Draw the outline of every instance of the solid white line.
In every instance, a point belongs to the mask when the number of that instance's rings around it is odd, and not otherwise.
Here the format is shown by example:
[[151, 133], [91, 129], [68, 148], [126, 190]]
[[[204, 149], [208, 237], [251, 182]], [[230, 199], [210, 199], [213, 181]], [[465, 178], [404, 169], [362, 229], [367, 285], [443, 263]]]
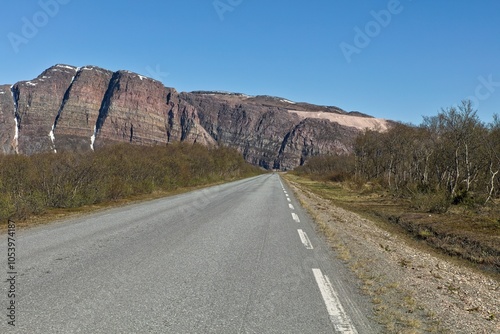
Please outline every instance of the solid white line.
[[298, 233], [302, 243], [303, 243], [306, 249], [313, 249], [312, 243], [311, 242], [307, 235], [303, 230], [299, 229], [298, 228]]
[[354, 334], [358, 333], [347, 314], [345, 312], [336, 293], [333, 288], [327, 276], [323, 275], [320, 269], [312, 269], [314, 275], [322, 296], [332, 323], [335, 329], [339, 333]]
[[294, 210], [294, 208], [292, 204], [289, 204], [289, 208], [293, 210]]
[[292, 213], [291, 215], [292, 215], [293, 220], [297, 222], [298, 223], [300, 223], [300, 219], [296, 213]]

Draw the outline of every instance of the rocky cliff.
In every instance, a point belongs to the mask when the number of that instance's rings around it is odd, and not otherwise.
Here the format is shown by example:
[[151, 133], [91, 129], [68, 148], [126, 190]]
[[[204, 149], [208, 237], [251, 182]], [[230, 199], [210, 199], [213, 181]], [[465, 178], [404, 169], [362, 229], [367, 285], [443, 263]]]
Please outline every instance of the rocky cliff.
[[267, 96], [247, 96], [243, 94], [212, 92], [179, 93], [173, 88], [167, 88], [161, 82], [127, 71], [113, 72], [93, 66], [77, 67], [65, 65], [56, 65], [42, 72], [36, 79], [0, 86], [0, 152], [5, 153], [33, 154], [39, 152], [70, 150], [94, 150], [109, 143], [126, 142], [143, 145], [165, 144], [170, 142], [183, 141], [208, 145], [226, 145], [238, 149], [249, 162], [266, 168], [291, 169], [301, 164], [309, 157], [322, 154], [341, 154], [352, 150], [352, 139], [365, 127], [383, 130], [387, 127], [387, 122], [358, 113], [348, 113], [336, 107], [324, 107]]

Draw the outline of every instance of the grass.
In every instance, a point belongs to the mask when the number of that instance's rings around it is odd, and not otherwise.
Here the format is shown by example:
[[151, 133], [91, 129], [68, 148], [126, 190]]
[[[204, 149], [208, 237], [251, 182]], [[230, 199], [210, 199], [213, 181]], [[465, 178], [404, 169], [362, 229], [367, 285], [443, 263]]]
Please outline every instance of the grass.
[[[414, 202], [395, 197], [370, 182], [360, 187], [346, 182], [341, 183], [309, 179], [291, 174], [287, 174], [286, 178], [297, 183], [323, 198], [330, 200], [336, 205], [376, 222], [379, 226], [394, 233], [402, 234], [411, 239], [420, 247], [429, 246], [440, 253], [453, 258], [464, 260], [468, 264], [482, 271], [497, 277], [500, 273], [500, 218], [500, 202], [481, 209], [472, 208], [461, 206], [453, 206], [445, 213], [431, 213], [426, 209], [417, 209]], [[381, 244], [382, 248], [389, 252], [389, 248]]]
[[[430, 215], [427, 213], [415, 211], [408, 203], [393, 197], [371, 184], [357, 189], [345, 183], [324, 182], [323, 180], [313, 180], [291, 174], [282, 175], [296, 191], [297, 197], [314, 219], [319, 232], [326, 233], [327, 239], [337, 255], [361, 281], [361, 291], [370, 298], [373, 304], [374, 318], [383, 328], [383, 333], [451, 333], [444, 322], [431, 310], [427, 309], [412, 289], [397, 282], [396, 278], [374, 266], [379, 257], [385, 255], [394, 259], [404, 274], [405, 271], [425, 267], [405, 256], [397, 256], [398, 252], [386, 243], [395, 235], [413, 248], [424, 251], [444, 260], [478, 269], [478, 263], [436, 247], [431, 241], [438, 235], [437, 229], [421, 224], [410, 230], [397, 219], [392, 218], [407, 214], [414, 214]], [[358, 237], [351, 238], [350, 232], [363, 239], [362, 233], [371, 233], [365, 228], [358, 230], [356, 225], [351, 225], [355, 230], [349, 228], [351, 222], [346, 216], [336, 215], [335, 210], [327, 212], [321, 209], [329, 202], [348, 211], [355, 212], [386, 232], [377, 242], [380, 247], [381, 254], [366, 253], [354, 244], [358, 244]], [[441, 285], [436, 286], [439, 291], [452, 295], [460, 294], [460, 288], [444, 279]], [[449, 222], [457, 221], [463, 215], [462, 211], [444, 215]], [[496, 314], [490, 312], [483, 316], [486, 321], [496, 321]], [[441, 276], [431, 268], [431, 277], [441, 280]], [[498, 280], [498, 274], [486, 269], [486, 273]], [[479, 269], [484, 272], [484, 262]], [[349, 232], [343, 233], [343, 225]], [[457, 227], [463, 223], [457, 222]], [[435, 268], [440, 269], [439, 263]], [[479, 240], [483, 233], [479, 233]], [[459, 230], [454, 232], [459, 234]]]
[[[300, 191], [301, 196], [297, 196], [303, 207], [307, 209], [315, 221], [317, 230], [324, 235], [338, 258], [345, 263], [361, 282], [361, 291], [372, 300], [374, 308], [374, 318], [383, 328], [383, 333], [419, 333], [423, 332], [440, 333], [445, 332], [440, 324], [439, 320], [428, 316], [424, 309], [420, 306], [413, 296], [399, 283], [379, 272], [373, 265], [375, 259], [369, 254], [360, 254], [348, 244], [346, 240], [330, 226], [331, 216], [323, 210], [324, 206], [312, 198], [312, 194], [306, 191]], [[390, 246], [381, 244], [379, 246], [386, 252], [391, 252]], [[297, 179], [289, 175], [285, 175], [289, 182], [292, 177], [294, 184]], [[409, 265], [410, 261], [404, 260], [402, 264]], [[322, 183], [317, 186], [326, 190]], [[306, 198], [312, 199], [310, 203]], [[306, 182], [310, 180], [300, 180]]]

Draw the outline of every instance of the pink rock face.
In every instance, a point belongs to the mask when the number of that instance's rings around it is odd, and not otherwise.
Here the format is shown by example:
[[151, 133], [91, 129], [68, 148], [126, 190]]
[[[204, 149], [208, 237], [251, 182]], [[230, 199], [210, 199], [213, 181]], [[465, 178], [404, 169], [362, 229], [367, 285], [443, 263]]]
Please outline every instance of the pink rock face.
[[92, 139], [102, 102], [112, 76], [113, 72], [96, 67], [88, 66], [79, 69], [67, 91], [61, 104], [54, 131], [55, 143], [55, 148], [59, 150], [87, 150], [91, 149]]
[[0, 86], [0, 149], [2, 153], [34, 154], [39, 152], [62, 151], [66, 150], [77, 151], [94, 150], [110, 143], [125, 142], [141, 145], [163, 145], [173, 142], [183, 141], [211, 146], [222, 145], [233, 147], [240, 151], [248, 162], [267, 168], [290, 169], [300, 165], [311, 156], [325, 154], [342, 154], [352, 151], [352, 139], [360, 132], [359, 124], [377, 124], [383, 122], [359, 113], [348, 113], [336, 107], [324, 107], [267, 96], [252, 97], [241, 94], [209, 92], [178, 93], [175, 89], [165, 87], [161, 82], [127, 71], [113, 72], [93, 66], [77, 67], [65, 65], [56, 65], [46, 70], [34, 80], [20, 82], [12, 86]]
[[97, 132], [96, 141], [127, 141], [132, 143], [148, 145], [167, 142], [165, 122], [168, 116], [168, 110], [167, 99], [169, 92], [160, 82], [125, 71], [120, 71], [113, 74], [101, 105], [96, 128]]
[[57, 65], [48, 69], [35, 79], [30, 81], [23, 81], [15, 84], [12, 89], [17, 106], [17, 116], [19, 129], [18, 138], [18, 149], [19, 153], [30, 154], [53, 150], [54, 146], [50, 136], [51, 131], [65, 93], [70, 85], [73, 77], [76, 73], [76, 67], [64, 65]]
[[289, 103], [267, 97], [249, 97], [238, 95], [181, 93], [181, 97], [197, 108], [201, 124], [216, 141], [237, 148], [248, 162], [270, 169], [277, 169], [288, 170], [300, 165], [311, 156], [326, 154], [344, 154], [350, 152], [352, 148], [352, 139], [359, 133], [357, 129], [326, 120], [300, 117], [288, 111]]

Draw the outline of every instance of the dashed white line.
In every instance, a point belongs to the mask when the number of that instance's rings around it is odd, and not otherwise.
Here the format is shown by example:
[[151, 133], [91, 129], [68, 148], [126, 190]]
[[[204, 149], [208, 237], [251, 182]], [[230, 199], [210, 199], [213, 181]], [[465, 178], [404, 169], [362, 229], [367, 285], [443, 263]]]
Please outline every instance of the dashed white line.
[[326, 275], [323, 275], [320, 269], [312, 269], [314, 275], [322, 296], [332, 323], [334, 327], [336, 332], [341, 333], [352, 334], [356, 334], [358, 333], [347, 314], [345, 312], [336, 293], [333, 288], [329, 279]]
[[289, 198], [286, 199], [288, 200], [286, 201], [291, 202], [291, 199]]
[[307, 235], [303, 230], [299, 229], [298, 228], [298, 233], [302, 243], [303, 243], [306, 249], [313, 249], [312, 243], [311, 242]]
[[300, 219], [296, 213], [291, 213], [293, 220], [297, 222], [298, 223], [300, 223]]
[[293, 210], [294, 210], [294, 206], [291, 204], [289, 204], [289, 208]]

